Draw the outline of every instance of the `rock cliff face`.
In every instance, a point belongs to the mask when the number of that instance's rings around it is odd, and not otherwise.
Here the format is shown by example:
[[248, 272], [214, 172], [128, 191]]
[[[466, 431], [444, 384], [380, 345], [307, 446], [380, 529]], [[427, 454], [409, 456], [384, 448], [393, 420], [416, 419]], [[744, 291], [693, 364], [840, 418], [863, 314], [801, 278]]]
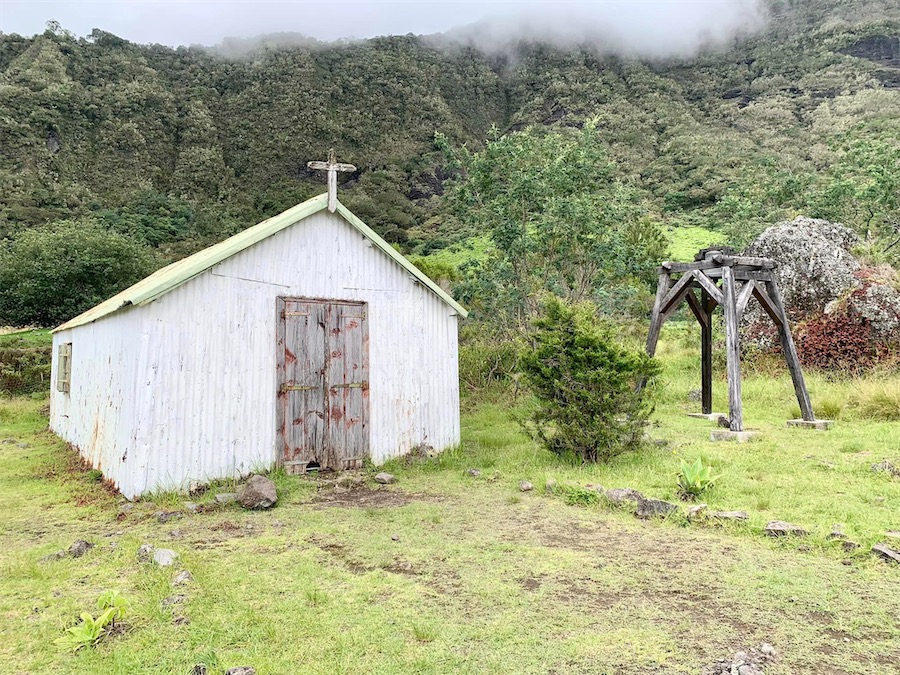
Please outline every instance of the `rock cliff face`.
[[[778, 264], [775, 274], [784, 299], [801, 358], [806, 364], [827, 367], [853, 367], [866, 365], [900, 343], [900, 278], [894, 270], [867, 267], [853, 255], [852, 248], [859, 241], [854, 232], [840, 224], [799, 216], [795, 221], [778, 223], [764, 231], [745, 251], [746, 255], [773, 258]], [[756, 304], [752, 303], [745, 313], [743, 331], [746, 344], [768, 349], [777, 345], [777, 336], [768, 318]]]

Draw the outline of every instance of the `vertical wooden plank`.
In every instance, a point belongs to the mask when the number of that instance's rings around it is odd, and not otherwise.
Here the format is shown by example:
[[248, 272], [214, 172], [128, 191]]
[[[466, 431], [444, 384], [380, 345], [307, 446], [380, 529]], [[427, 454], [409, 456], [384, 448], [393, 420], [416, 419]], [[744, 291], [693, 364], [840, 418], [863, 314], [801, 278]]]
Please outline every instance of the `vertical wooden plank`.
[[777, 283], [773, 280], [766, 283], [768, 295], [781, 318], [781, 322], [777, 325], [786, 362], [791, 375], [796, 397], [800, 406], [803, 419], [807, 421], [814, 421], [815, 417], [799, 359], [791, 333], [789, 322]]
[[327, 326], [328, 354], [329, 358], [327, 377], [328, 401], [327, 422], [329, 466], [336, 469], [359, 468], [368, 453], [368, 334], [367, 309], [364, 304], [350, 303], [329, 303], [330, 313]]
[[728, 379], [730, 430], [735, 431], [743, 431], [742, 414], [739, 330], [737, 312], [735, 281], [732, 268], [726, 265], [722, 269], [723, 275], [723, 308], [725, 316], [726, 346], [727, 375]]
[[665, 269], [661, 268], [658, 274], [658, 285], [657, 292], [651, 316], [651, 324], [647, 339], [646, 350], [648, 355], [652, 357], [655, 353], [663, 320], [662, 311], [662, 307], [663, 301], [669, 289], [671, 280], [669, 274]]
[[710, 297], [705, 288], [701, 294], [701, 307], [707, 320], [701, 323], [701, 393], [702, 413], [707, 414], [712, 414], [712, 311], [708, 309], [710, 305]]
[[285, 330], [285, 299], [281, 297], [276, 297], [276, 343], [275, 347], [276, 355], [276, 465], [282, 467], [289, 451], [288, 440], [285, 434], [285, 412], [287, 392], [282, 390], [285, 380], [285, 354], [284, 350]]

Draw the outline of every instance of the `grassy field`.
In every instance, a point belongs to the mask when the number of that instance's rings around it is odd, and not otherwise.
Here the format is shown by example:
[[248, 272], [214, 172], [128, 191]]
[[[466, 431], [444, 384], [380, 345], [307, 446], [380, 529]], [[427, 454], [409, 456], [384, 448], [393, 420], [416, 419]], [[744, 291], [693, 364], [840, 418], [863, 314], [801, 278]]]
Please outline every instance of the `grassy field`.
[[[886, 457], [900, 459], [900, 422], [872, 420], [864, 402], [897, 392], [897, 379], [831, 382], [811, 376], [812, 398], [838, 417], [835, 429], [825, 433], [785, 429], [784, 420], [793, 414], [790, 382], [783, 373], [750, 375], [745, 384], [746, 423], [763, 431], [762, 440], [744, 445], [709, 443], [710, 423], [688, 419], [696, 354], [671, 333], [659, 353], [667, 368], [651, 435], [665, 443], [607, 466], [586, 468], [563, 465], [525, 439], [513, 418], [524, 404], [502, 397], [465, 401], [463, 446], [438, 458], [388, 466], [400, 479], [391, 487], [367, 483], [346, 491], [326, 480], [275, 475], [281, 498], [272, 512], [246, 512], [235, 506], [214, 507], [211, 493], [199, 499], [209, 510], [161, 522], [158, 513], [182, 509], [182, 497], [164, 494], [126, 510], [46, 429], [40, 400], [0, 399], [0, 663], [11, 673], [187, 673], [199, 662], [218, 675], [231, 667], [253, 664], [260, 675], [304, 673], [693, 673], [738, 651], [769, 641], [779, 653], [765, 673], [893, 673], [900, 661], [900, 568], [873, 559], [867, 548], [900, 526], [900, 481], [871, 471], [870, 465]], [[689, 523], [681, 516], [661, 522], [637, 521], [629, 512], [581, 500], [582, 492], [544, 492], [546, 480], [573, 486], [631, 487], [674, 502], [678, 457], [710, 462], [723, 478], [703, 499], [712, 508], [747, 509], [750, 522], [724, 527]], [[127, 632], [73, 655], [54, 643], [81, 611], [93, 611], [100, 592], [118, 589], [130, 602]], [[195, 579], [184, 587], [172, 588], [173, 571], [137, 561], [141, 543], [174, 549]], [[801, 524], [812, 532], [807, 538], [775, 542], [760, 533], [767, 520], [776, 518]], [[862, 547], [852, 555], [824, 537], [838, 522]], [[83, 538], [96, 545], [82, 558], [40, 559]], [[534, 492], [519, 492], [519, 480], [534, 482]], [[165, 607], [161, 601], [176, 594], [186, 598]], [[723, 404], [724, 383], [717, 382], [717, 404]]]

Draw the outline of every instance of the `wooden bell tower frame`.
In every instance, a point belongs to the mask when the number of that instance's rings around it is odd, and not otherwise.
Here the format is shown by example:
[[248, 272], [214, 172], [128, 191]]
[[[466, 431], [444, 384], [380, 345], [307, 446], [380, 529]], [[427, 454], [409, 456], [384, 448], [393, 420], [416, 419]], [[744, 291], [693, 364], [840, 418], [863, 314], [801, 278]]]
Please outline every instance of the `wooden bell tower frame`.
[[[742, 399], [741, 395], [739, 322], [751, 298], [755, 298], [778, 328], [782, 347], [804, 421], [813, 423], [815, 418], [779, 289], [773, 273], [777, 263], [770, 259], [734, 255], [720, 249], [703, 249], [692, 263], [664, 262], [659, 271], [658, 286], [647, 343], [647, 354], [654, 356], [662, 326], [685, 299], [701, 328], [702, 412], [707, 415], [712, 413], [712, 313], [718, 304], [724, 308], [730, 430], [737, 432], [743, 431]], [[699, 300], [694, 290], [700, 290]]]

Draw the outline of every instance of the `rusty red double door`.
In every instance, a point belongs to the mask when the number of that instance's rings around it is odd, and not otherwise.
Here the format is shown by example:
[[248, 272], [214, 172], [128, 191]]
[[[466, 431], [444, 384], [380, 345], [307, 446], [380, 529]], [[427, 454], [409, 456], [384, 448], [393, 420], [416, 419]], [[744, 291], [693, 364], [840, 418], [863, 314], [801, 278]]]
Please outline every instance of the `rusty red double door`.
[[360, 467], [369, 450], [368, 418], [369, 382], [367, 305], [358, 302], [281, 297], [277, 300], [278, 429], [281, 463], [289, 473], [303, 473], [314, 468], [339, 470]]

